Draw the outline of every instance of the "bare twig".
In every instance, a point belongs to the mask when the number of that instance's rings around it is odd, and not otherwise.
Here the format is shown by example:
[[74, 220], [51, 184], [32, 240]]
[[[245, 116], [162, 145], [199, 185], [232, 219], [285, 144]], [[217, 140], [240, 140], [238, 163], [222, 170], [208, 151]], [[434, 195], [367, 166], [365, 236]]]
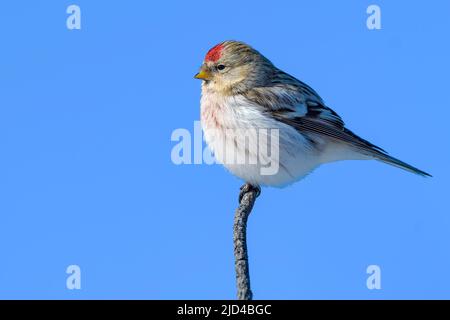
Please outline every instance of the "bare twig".
[[237, 289], [237, 296], [239, 300], [252, 300], [252, 292], [250, 286], [249, 264], [248, 261], [247, 246], [246, 235], [247, 221], [256, 199], [260, 193], [260, 187], [255, 187], [249, 184], [244, 184], [241, 188], [239, 199], [239, 207], [235, 210], [234, 225], [234, 247], [235, 265]]

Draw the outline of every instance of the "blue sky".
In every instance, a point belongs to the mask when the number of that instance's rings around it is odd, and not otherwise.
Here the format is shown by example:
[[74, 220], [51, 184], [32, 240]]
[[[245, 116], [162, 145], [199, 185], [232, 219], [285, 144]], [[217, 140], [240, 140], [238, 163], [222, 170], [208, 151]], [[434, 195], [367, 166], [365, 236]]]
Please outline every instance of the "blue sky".
[[[448, 203], [450, 150], [448, 58], [450, 54], [448, 15], [450, 4], [447, 0], [421, 4], [408, 1], [226, 1], [73, 1], [19, 1], [3, 2], [0, 17], [1, 48], [0, 63], [0, 298], [234, 299], [235, 295], [232, 225], [240, 181], [218, 165], [173, 165], [170, 155], [175, 143], [169, 140], [174, 129], [183, 128], [193, 131], [194, 121], [199, 119], [200, 81], [193, 79], [207, 49], [224, 39], [236, 39], [250, 43], [281, 68], [311, 85], [344, 120], [349, 128], [399, 158], [433, 174], [429, 180], [380, 163], [348, 161], [326, 165], [292, 187], [281, 189], [264, 188], [249, 220], [248, 235], [252, 287], [255, 299], [337, 299], [450, 298], [450, 212]], [[382, 30], [367, 30], [366, 9], [371, 3], [381, 6]], [[66, 9], [71, 3], [81, 6], [81, 30], [66, 29]], [[382, 290], [366, 289], [366, 267], [373, 264], [380, 266]], [[66, 289], [66, 267], [73, 264], [81, 267], [81, 290]]]

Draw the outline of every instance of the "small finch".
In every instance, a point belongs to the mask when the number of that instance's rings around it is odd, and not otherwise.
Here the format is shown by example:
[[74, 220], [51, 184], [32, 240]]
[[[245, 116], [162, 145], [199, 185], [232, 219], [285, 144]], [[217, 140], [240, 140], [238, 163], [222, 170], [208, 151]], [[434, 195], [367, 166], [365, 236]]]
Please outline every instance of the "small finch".
[[[339, 115], [327, 106], [319, 95], [311, 87], [276, 67], [267, 58], [245, 43], [234, 41], [224, 41], [208, 51], [199, 72], [194, 78], [202, 79], [201, 120], [205, 140], [217, 159], [232, 173], [253, 187], [266, 186], [285, 186], [301, 179], [322, 164], [342, 160], [377, 160], [406, 170], [422, 176], [431, 175], [387, 154], [383, 149], [358, 136], [347, 128]], [[268, 130], [277, 129], [277, 140], [267, 138], [266, 140], [276, 144], [277, 150], [276, 163], [277, 171], [272, 174], [265, 174], [261, 169], [268, 164], [267, 148], [253, 146], [260, 141], [258, 132], [262, 132], [267, 136], [271, 135]], [[229, 154], [240, 156], [249, 160], [244, 162], [227, 161]], [[240, 139], [242, 130], [246, 130], [248, 139]], [[230, 134], [233, 130], [239, 134]]]

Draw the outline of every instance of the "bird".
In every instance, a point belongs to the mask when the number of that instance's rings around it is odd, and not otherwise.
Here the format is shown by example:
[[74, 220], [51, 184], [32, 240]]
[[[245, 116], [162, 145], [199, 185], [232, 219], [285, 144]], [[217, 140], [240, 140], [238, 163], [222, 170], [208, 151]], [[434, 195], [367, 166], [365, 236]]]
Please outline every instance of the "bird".
[[[194, 77], [202, 80], [200, 104], [201, 124], [205, 141], [219, 163], [223, 164], [232, 174], [245, 181], [248, 188], [255, 188], [260, 192], [261, 186], [284, 187], [300, 180], [323, 164], [344, 160], [377, 160], [425, 177], [430, 174], [389, 155], [385, 150], [360, 137], [347, 128], [341, 117], [327, 105], [315, 90], [305, 83], [278, 68], [267, 58], [251, 46], [243, 42], [232, 40], [228, 40], [215, 45], [207, 52], [199, 71]], [[270, 140], [269, 130], [276, 130], [277, 135], [274, 141], [277, 153], [276, 164], [277, 171], [272, 174], [264, 174], [261, 169], [267, 166], [268, 153], [258, 146], [258, 130], [264, 133], [266, 141]], [[226, 161], [237, 156], [247, 159], [246, 161]], [[243, 136], [250, 139], [239, 139]]]

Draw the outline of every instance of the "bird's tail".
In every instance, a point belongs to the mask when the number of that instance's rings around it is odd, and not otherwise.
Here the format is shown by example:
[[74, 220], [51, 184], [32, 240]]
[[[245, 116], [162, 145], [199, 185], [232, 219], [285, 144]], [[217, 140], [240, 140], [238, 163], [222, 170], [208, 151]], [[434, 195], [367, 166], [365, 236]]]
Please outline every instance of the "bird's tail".
[[419, 175], [425, 177], [433, 177], [430, 174], [417, 168], [402, 161], [386, 154], [381, 152], [375, 152], [374, 156], [376, 160], [386, 163], [405, 170]]
[[344, 128], [345, 133], [351, 137], [352, 141], [351, 146], [359, 152], [379, 161], [383, 162], [388, 164], [405, 170], [424, 177], [432, 177], [430, 174], [406, 163], [402, 161], [387, 154], [387, 152], [381, 148], [358, 136], [348, 129]]

